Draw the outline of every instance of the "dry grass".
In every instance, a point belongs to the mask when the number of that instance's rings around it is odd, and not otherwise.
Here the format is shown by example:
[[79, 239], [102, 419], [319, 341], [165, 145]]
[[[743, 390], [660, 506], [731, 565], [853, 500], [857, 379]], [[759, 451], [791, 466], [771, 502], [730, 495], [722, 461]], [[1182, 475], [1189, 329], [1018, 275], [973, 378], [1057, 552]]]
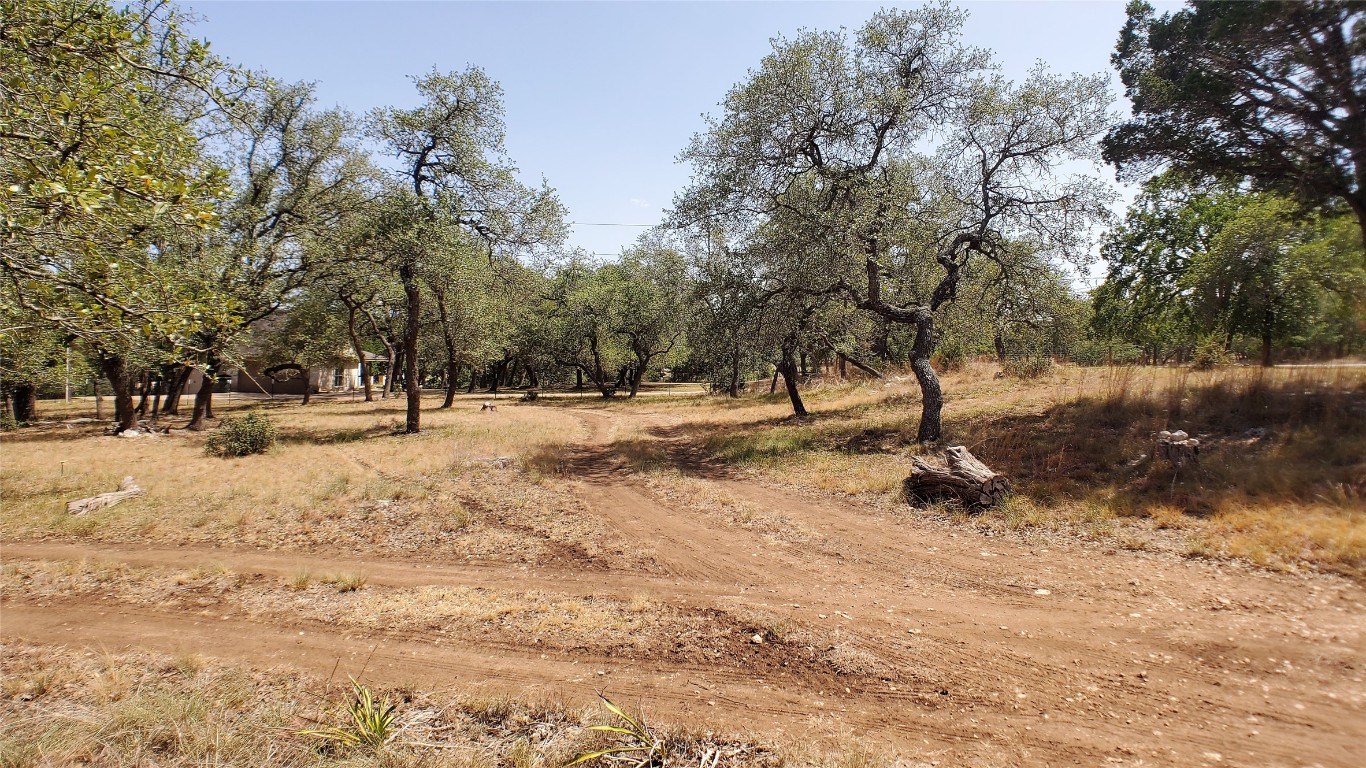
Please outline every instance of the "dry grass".
[[[1051, 535], [1061, 533], [1113, 541], [1129, 548], [1176, 548], [1189, 554], [1239, 558], [1277, 568], [1311, 567], [1357, 575], [1366, 575], [1366, 369], [1345, 367], [1255, 369], [1230, 368], [1198, 373], [1187, 369], [1057, 367], [1036, 381], [997, 378], [994, 364], [975, 363], [946, 376], [945, 443], [968, 445], [979, 457], [1014, 479], [1018, 493], [1008, 504], [978, 516], [936, 506], [928, 514], [989, 530]], [[709, 458], [777, 483], [835, 493], [858, 494], [889, 507], [901, 507], [900, 484], [909, 472], [909, 458], [924, 450], [913, 441], [920, 411], [915, 380], [903, 375], [883, 381], [816, 385], [805, 397], [811, 417], [794, 420], [783, 395], [754, 394], [737, 400], [712, 397], [648, 404], [684, 418], [689, 439], [704, 445]], [[1155, 432], [1180, 428], [1203, 440], [1201, 462], [1180, 472], [1151, 458]], [[663, 458], [651, 456], [645, 468], [660, 476]]]
[[[364, 549], [443, 558], [497, 559], [532, 563], [561, 558], [566, 547], [578, 547], [591, 559], [602, 546], [615, 557], [614, 537], [565, 490], [535, 483], [515, 468], [522, 457], [541, 450], [555, 451], [585, 437], [581, 422], [563, 409], [522, 407], [508, 401], [495, 413], [479, 413], [480, 398], [460, 399], [454, 409], [424, 411], [424, 432], [416, 437], [393, 434], [404, 409], [401, 401], [320, 400], [304, 408], [295, 401], [242, 400], [217, 405], [220, 415], [251, 407], [264, 408], [279, 426], [281, 443], [266, 454], [228, 460], [202, 455], [204, 435], [179, 431], [169, 435], [131, 439], [102, 436], [94, 424], [52, 423], [0, 435], [1, 534], [13, 538], [74, 537], [102, 540], [244, 545], [280, 549]], [[64, 510], [65, 501], [111, 490], [125, 474], [134, 476], [148, 495], [89, 516], [71, 517]], [[55, 418], [89, 417], [89, 404], [43, 403], [42, 414]]]
[[[0, 716], [7, 725], [0, 733], [0, 765], [16, 768], [81, 765], [185, 767], [211, 765], [306, 767], [380, 765], [395, 768], [451, 767], [456, 768], [552, 768], [601, 741], [601, 736], [586, 727], [604, 718], [600, 712], [476, 695], [436, 694], [412, 690], [381, 690], [378, 694], [398, 703], [398, 737], [379, 754], [321, 749], [317, 741], [296, 732], [330, 723], [335, 702], [344, 696], [345, 681], [323, 681], [281, 671], [255, 672], [233, 667], [204, 667], [188, 659], [142, 653], [97, 655], [65, 649], [12, 644], [0, 660]], [[679, 765], [696, 765], [704, 757], [715, 767], [791, 765], [786, 752], [747, 738], [665, 729], [658, 733], [668, 741]], [[826, 755], [803, 763], [814, 766], [846, 764], [842, 755]]]
[[[793, 420], [783, 392], [740, 397], [687, 396], [689, 385], [664, 390], [674, 396], [611, 400], [571, 396], [528, 407], [509, 400], [493, 415], [477, 411], [485, 395], [461, 399], [452, 411], [427, 411], [421, 437], [394, 435], [403, 404], [323, 401], [302, 409], [294, 401], [264, 404], [280, 426], [282, 445], [267, 455], [226, 460], [200, 456], [202, 434], [124, 440], [92, 434], [92, 425], [51, 424], [4, 435], [0, 534], [15, 538], [60, 537], [256, 545], [272, 548], [357, 548], [416, 556], [540, 563], [566, 558], [651, 568], [649, 561], [584, 510], [560, 469], [566, 448], [588, 437], [580, 407], [656, 416], [675, 426], [666, 436], [631, 418], [610, 438], [614, 454], [657, 492], [687, 507], [788, 540], [804, 534], [708, 486], [684, 460], [701, 459], [736, 473], [821, 492], [860, 495], [888, 508], [901, 508], [900, 489], [914, 454], [920, 400], [914, 379], [903, 373], [882, 381], [815, 383], [803, 393], [812, 416]], [[992, 530], [1111, 539], [1132, 548], [1154, 547], [1245, 559], [1280, 568], [1310, 567], [1366, 574], [1366, 549], [1361, 536], [1366, 502], [1366, 369], [1341, 367], [1214, 370], [1056, 367], [1035, 381], [998, 378], [993, 364], [973, 363], [946, 375], [945, 442], [962, 444], [1014, 480], [1019, 494], [1010, 504], [978, 516], [937, 508], [929, 513]], [[1201, 462], [1180, 472], [1151, 459], [1154, 432], [1182, 428], [1203, 441]], [[150, 493], [95, 516], [68, 517], [62, 502], [112, 488], [129, 473]], [[60, 404], [43, 404], [45, 414], [72, 416]]]

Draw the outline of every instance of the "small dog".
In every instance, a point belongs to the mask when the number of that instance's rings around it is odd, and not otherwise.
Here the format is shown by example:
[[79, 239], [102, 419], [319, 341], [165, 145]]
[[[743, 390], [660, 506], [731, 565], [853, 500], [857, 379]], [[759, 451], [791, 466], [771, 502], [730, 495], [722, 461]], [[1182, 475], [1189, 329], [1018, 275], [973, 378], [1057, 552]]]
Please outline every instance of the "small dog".
[[480, 411], [496, 411], [496, 404], [486, 401], [482, 405]]

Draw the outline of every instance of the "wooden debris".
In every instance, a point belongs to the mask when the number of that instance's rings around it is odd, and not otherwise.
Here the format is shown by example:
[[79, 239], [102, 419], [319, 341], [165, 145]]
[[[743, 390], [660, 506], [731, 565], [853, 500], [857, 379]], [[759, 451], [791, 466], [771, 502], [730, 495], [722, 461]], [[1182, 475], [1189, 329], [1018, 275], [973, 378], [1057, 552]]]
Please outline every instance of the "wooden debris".
[[115, 505], [126, 499], [144, 495], [144, 490], [139, 487], [132, 476], [128, 476], [123, 479], [117, 491], [101, 494], [96, 496], [69, 502], [67, 508], [68, 514], [80, 515]]
[[912, 459], [913, 474], [904, 481], [904, 489], [908, 501], [923, 500], [956, 499], [969, 508], [977, 510], [997, 505], [1011, 492], [1011, 484], [1005, 476], [994, 472], [962, 446], [951, 446], [944, 451], [945, 467], [936, 466], [917, 457]]

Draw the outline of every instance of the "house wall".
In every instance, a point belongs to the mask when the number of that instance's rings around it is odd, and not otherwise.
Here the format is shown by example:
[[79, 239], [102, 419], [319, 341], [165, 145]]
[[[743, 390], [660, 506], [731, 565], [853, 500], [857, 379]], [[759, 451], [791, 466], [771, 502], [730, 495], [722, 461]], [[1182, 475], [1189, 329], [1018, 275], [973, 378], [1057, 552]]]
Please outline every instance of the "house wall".
[[359, 367], [343, 361], [339, 364], [309, 368], [302, 375], [283, 381], [273, 381], [263, 373], [264, 367], [258, 364], [250, 363], [238, 370], [234, 378], [232, 388], [237, 392], [276, 395], [303, 395], [306, 387], [314, 393], [327, 392], [344, 392], [361, 388], [359, 377]]

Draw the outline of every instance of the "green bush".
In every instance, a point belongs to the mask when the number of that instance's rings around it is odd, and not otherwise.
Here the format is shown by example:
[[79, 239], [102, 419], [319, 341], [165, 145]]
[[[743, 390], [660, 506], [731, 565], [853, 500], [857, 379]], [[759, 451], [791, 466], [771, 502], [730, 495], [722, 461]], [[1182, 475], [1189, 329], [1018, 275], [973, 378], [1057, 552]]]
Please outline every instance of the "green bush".
[[278, 433], [273, 423], [265, 414], [254, 411], [240, 417], [231, 417], [223, 419], [219, 428], [209, 435], [205, 445], [208, 454], [227, 457], [242, 456], [266, 452], [276, 441]]
[[1035, 379], [1047, 374], [1052, 370], [1053, 366], [1052, 358], [1048, 356], [1023, 356], [1006, 359], [1002, 366], [1003, 373], [1008, 376], [1020, 379]]
[[942, 373], [952, 372], [962, 369], [968, 360], [968, 351], [960, 344], [949, 342], [940, 343], [932, 356], [931, 363], [935, 370]]
[[1215, 336], [1209, 336], [1199, 341], [1194, 349], [1191, 360], [1191, 367], [1197, 370], [1210, 370], [1220, 366], [1230, 364], [1231, 356], [1226, 349], [1223, 341]]

